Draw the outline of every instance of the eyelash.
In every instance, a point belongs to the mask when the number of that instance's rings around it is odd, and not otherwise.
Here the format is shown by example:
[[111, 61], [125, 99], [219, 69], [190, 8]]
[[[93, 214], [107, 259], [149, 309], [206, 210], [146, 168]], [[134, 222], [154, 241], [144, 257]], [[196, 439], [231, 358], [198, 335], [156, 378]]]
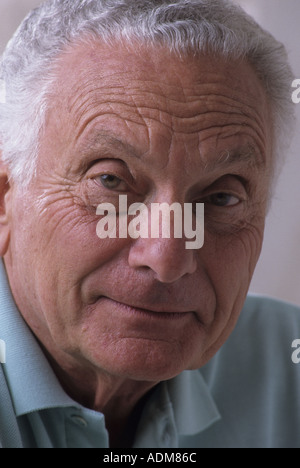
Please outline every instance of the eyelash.
[[[235, 207], [241, 203], [242, 201], [239, 197], [234, 194], [226, 192], [219, 191], [217, 192], [212, 194], [206, 198], [207, 201], [204, 200], [204, 203], [209, 203], [219, 208], [224, 208]], [[237, 201], [237, 202], [232, 204], [226, 205], [221, 205], [223, 204], [218, 205], [217, 203], [213, 203], [210, 199], [214, 198], [212, 197], [217, 197], [219, 196], [223, 196], [231, 198], [235, 198]]]

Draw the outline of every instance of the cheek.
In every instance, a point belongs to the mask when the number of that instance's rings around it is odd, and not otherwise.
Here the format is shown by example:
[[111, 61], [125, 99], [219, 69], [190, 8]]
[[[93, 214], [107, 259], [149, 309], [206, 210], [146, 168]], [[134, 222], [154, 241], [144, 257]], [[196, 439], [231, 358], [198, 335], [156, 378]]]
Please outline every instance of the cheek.
[[36, 210], [30, 217], [24, 220], [24, 228], [25, 236], [21, 235], [20, 240], [34, 251], [34, 257], [39, 264], [44, 264], [44, 268], [49, 272], [59, 270], [69, 270], [71, 276], [82, 275], [88, 274], [92, 269], [99, 266], [115, 256], [126, 244], [127, 240], [109, 239], [100, 239], [97, 235], [97, 225], [99, 221], [99, 217], [90, 209], [79, 206], [71, 199], [63, 199], [52, 204], [49, 204], [43, 209]]
[[202, 252], [207, 270], [213, 281], [216, 286], [219, 284], [221, 288], [225, 288], [230, 287], [230, 290], [240, 288], [243, 284], [247, 289], [250, 282], [262, 248], [264, 228], [264, 220], [259, 223], [255, 224], [246, 224], [240, 229], [234, 232], [215, 235], [209, 232], [206, 236], [204, 247]]
[[[26, 290], [33, 292], [31, 299], [38, 305], [37, 309], [48, 310], [68, 310], [76, 312], [80, 307], [81, 303], [80, 292], [81, 283], [86, 276], [120, 254], [126, 246], [127, 239], [123, 240], [115, 239], [99, 239], [96, 233], [96, 228], [99, 217], [93, 216], [67, 200], [45, 205], [41, 209], [32, 199], [31, 203], [18, 203], [14, 214], [10, 250], [9, 254], [11, 258], [10, 263], [14, 266], [14, 277], [25, 278], [20, 283], [26, 285]], [[26, 206], [31, 206], [30, 211]]]
[[261, 249], [263, 237], [263, 227], [249, 226], [233, 235], [215, 236], [208, 234], [201, 255], [201, 260], [203, 267], [209, 280], [216, 299], [216, 308], [213, 322], [210, 328], [207, 332], [208, 340], [205, 352], [200, 363], [196, 361], [194, 366], [195, 368], [211, 359], [228, 338], [235, 326], [243, 307], [252, 277]]

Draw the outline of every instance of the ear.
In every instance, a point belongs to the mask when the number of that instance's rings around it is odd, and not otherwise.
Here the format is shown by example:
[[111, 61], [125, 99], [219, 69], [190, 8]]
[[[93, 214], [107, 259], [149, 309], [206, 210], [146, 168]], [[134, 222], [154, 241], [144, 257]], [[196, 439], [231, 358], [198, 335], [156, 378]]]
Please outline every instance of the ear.
[[10, 201], [11, 197], [11, 186], [9, 182], [9, 172], [5, 164], [0, 160], [0, 257], [3, 257], [6, 253], [8, 249], [10, 238], [10, 219], [11, 205]]

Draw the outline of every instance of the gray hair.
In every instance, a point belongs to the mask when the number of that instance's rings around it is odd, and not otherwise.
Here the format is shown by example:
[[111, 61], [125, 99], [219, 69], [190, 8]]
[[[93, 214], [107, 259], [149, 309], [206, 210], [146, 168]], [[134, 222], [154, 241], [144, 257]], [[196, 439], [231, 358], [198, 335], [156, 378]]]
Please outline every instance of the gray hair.
[[0, 64], [0, 77], [6, 84], [6, 101], [0, 107], [0, 136], [2, 155], [2, 160], [9, 165], [13, 179], [25, 184], [34, 176], [39, 147], [40, 136], [44, 126], [47, 107], [47, 94], [56, 79], [52, 66], [68, 45], [88, 39], [99, 38], [107, 43], [112, 43], [117, 40], [129, 44], [135, 40], [151, 45], [163, 44], [182, 56], [188, 53], [201, 54], [208, 53], [222, 56], [229, 60], [246, 59], [253, 67], [263, 85], [271, 105], [275, 153], [281, 153], [292, 127], [294, 108], [291, 97], [291, 85], [293, 77], [284, 46], [275, 40], [272, 35], [265, 31], [237, 5], [228, 0], [46, 0], [41, 6], [31, 12], [20, 26], [7, 46]]

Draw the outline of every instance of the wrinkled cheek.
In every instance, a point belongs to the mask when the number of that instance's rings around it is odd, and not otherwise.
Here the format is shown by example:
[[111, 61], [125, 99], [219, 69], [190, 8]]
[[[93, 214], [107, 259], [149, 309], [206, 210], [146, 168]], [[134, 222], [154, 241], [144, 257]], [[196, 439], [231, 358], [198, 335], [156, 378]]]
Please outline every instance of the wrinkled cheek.
[[233, 236], [219, 237], [217, 239], [207, 236], [205, 245], [202, 254], [202, 262], [214, 293], [216, 300], [216, 306], [213, 324], [206, 330], [207, 336], [207, 343], [206, 350], [203, 356], [202, 365], [204, 361], [208, 361], [220, 348], [229, 337], [235, 326], [243, 307], [255, 267], [261, 250], [263, 235], [263, 230], [259, 229], [251, 229], [239, 233]]
[[248, 226], [247, 228], [230, 235], [219, 236], [211, 243], [210, 247], [213, 247], [214, 253], [208, 248], [208, 257], [212, 258], [214, 254], [215, 261], [211, 263], [214, 271], [213, 276], [217, 276], [219, 284], [224, 284], [223, 288], [228, 292], [231, 290], [237, 290], [243, 287], [247, 289], [250, 283], [258, 260], [261, 252], [263, 237], [263, 226], [256, 227], [252, 226]]
[[237, 263], [241, 264], [240, 268], [244, 268], [246, 277], [249, 283], [251, 280], [262, 250], [264, 230], [264, 225], [258, 227], [251, 227], [247, 230], [243, 231], [236, 241], [236, 247]]

